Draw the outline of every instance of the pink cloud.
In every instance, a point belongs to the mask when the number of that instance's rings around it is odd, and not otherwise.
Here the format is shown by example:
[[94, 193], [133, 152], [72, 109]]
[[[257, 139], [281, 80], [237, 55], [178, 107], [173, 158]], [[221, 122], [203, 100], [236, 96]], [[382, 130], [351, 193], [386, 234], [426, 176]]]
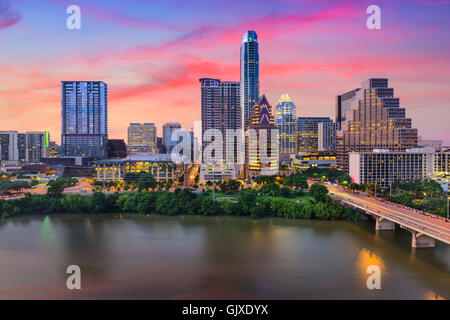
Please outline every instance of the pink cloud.
[[0, 4], [0, 29], [5, 29], [12, 26], [20, 21], [22, 17], [19, 13], [12, 11], [8, 5]]

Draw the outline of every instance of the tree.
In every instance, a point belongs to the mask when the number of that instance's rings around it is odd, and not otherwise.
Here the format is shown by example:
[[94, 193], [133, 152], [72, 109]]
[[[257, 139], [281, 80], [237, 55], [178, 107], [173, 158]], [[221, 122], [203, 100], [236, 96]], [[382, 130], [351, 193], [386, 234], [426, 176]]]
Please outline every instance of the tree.
[[137, 186], [139, 190], [140, 191], [150, 189], [148, 188], [154, 189], [157, 185], [156, 179], [154, 177], [151, 173], [147, 172], [141, 172], [138, 179]]
[[350, 183], [349, 188], [349, 189], [353, 191], [357, 191], [360, 190], [360, 185], [356, 183]]
[[48, 194], [53, 196], [60, 195], [61, 195], [64, 190], [64, 184], [63, 182], [56, 179], [57, 180], [52, 180], [47, 183], [48, 188], [47, 191]]
[[324, 202], [327, 200], [328, 188], [324, 185], [315, 183], [310, 187], [310, 191], [311, 196], [313, 196], [316, 202]]

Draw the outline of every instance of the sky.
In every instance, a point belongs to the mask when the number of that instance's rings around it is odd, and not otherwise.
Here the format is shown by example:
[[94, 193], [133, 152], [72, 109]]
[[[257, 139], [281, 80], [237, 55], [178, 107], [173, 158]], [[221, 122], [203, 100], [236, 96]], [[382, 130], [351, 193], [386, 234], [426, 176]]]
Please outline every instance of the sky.
[[[53, 141], [60, 142], [61, 122], [61, 81], [86, 80], [107, 82], [109, 92], [109, 138], [126, 139], [127, 125], [132, 122], [154, 122], [158, 127], [158, 135], [162, 136], [162, 125], [166, 122], [180, 122], [185, 129], [192, 129], [194, 121], [200, 120], [200, 78], [209, 77], [232, 81], [239, 81], [239, 51], [242, 35], [248, 30], [256, 30], [259, 42], [261, 94], [265, 93], [272, 106], [276, 105], [281, 94], [289, 94], [297, 106], [297, 116], [335, 116], [335, 96], [360, 86], [361, 82], [370, 77], [386, 77], [403, 107], [424, 139], [440, 139], [450, 146], [450, 60], [449, 56], [450, 0], [391, 0], [387, 1], [371, 0], [303, 0], [162, 0], [156, 1], [134, 0], [69, 0], [0, 0], [0, 130], [34, 131], [49, 130]], [[81, 30], [68, 30], [66, 8], [73, 3], [81, 8]], [[381, 30], [369, 30], [366, 25], [368, 5], [377, 4], [381, 10]]]

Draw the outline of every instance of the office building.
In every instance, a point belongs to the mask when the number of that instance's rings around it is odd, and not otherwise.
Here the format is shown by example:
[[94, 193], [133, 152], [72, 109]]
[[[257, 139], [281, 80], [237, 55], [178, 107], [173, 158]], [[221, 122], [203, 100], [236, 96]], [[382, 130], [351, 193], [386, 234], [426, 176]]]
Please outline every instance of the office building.
[[414, 148], [408, 149], [403, 152], [392, 152], [387, 149], [375, 149], [369, 152], [349, 152], [349, 173], [353, 182], [360, 184], [363, 183], [375, 183], [379, 186], [384, 189], [390, 188], [393, 182], [398, 181], [409, 181], [429, 179], [437, 175], [445, 174], [450, 175], [450, 153], [439, 152], [435, 152], [433, 147], [428, 147], [424, 148]]
[[2, 163], [9, 162], [14, 162], [19, 163], [18, 138], [18, 133], [15, 131], [0, 131], [0, 149], [1, 159]]
[[156, 127], [154, 123], [131, 123], [128, 128], [128, 137], [127, 154], [132, 155], [130, 154], [147, 153], [153, 154], [157, 153], [157, 131]]
[[356, 93], [360, 90], [360, 88], [356, 88], [356, 89], [350, 91], [343, 94], [337, 96], [336, 99], [335, 120], [337, 124], [338, 129], [340, 129], [341, 123], [346, 120], [346, 116], [347, 112], [351, 111], [351, 105], [353, 101], [355, 101], [356, 97]]
[[283, 94], [280, 98], [276, 107], [275, 120], [275, 124], [279, 130], [279, 141], [280, 153], [286, 153], [291, 154], [296, 153], [296, 107], [291, 98], [287, 94]]
[[294, 160], [292, 162], [292, 167], [297, 170], [304, 170], [313, 167], [317, 168], [324, 169], [336, 168], [336, 152], [331, 152], [322, 151], [318, 152], [312, 152], [305, 154], [300, 154], [296, 155]]
[[299, 117], [297, 120], [297, 148], [298, 152], [304, 153], [311, 152], [317, 152], [319, 149], [318, 141], [319, 129], [319, 123], [330, 122], [331, 124], [332, 120], [328, 117]]
[[16, 131], [0, 131], [0, 147], [1, 161], [4, 163], [14, 164], [25, 163], [41, 163], [41, 159], [48, 156], [49, 152], [49, 135], [48, 131], [19, 133]]
[[95, 170], [95, 179], [101, 181], [122, 181], [127, 173], [150, 172], [155, 178], [157, 182], [165, 182], [176, 180], [175, 169], [176, 165], [172, 162], [169, 154], [142, 154], [140, 155], [132, 155], [122, 159], [112, 159], [96, 161], [92, 164]]
[[163, 125], [163, 143], [165, 147], [166, 151], [166, 153], [171, 153], [171, 152], [173, 148], [178, 142], [178, 140], [174, 141], [171, 140], [173, 132], [177, 130], [181, 129], [181, 124], [176, 122], [168, 122]]
[[388, 79], [382, 78], [372, 78], [363, 82], [361, 86], [361, 90], [357, 91], [355, 99], [351, 105], [351, 111], [347, 113], [346, 120], [341, 123], [341, 130], [337, 132], [337, 161], [338, 167], [348, 172], [348, 152], [370, 152], [374, 149], [388, 149], [394, 152], [402, 152], [417, 145], [418, 140], [417, 133], [417, 129], [411, 128], [411, 118], [406, 118], [405, 109], [400, 107], [399, 98], [394, 97], [394, 89], [388, 87]]
[[260, 86], [259, 79], [259, 47], [257, 35], [255, 31], [247, 31], [242, 38], [240, 52], [240, 100], [242, 128], [246, 129], [250, 112], [254, 105], [258, 103]]
[[101, 158], [105, 157], [108, 137], [108, 89], [107, 84], [101, 81], [64, 81], [61, 83], [62, 99], [62, 135], [61, 139], [62, 147], [62, 154], [69, 156], [77, 156]]
[[328, 121], [326, 122], [322, 122], [318, 124], [318, 150], [321, 151], [328, 151], [332, 152], [336, 151], [336, 139], [337, 123]]
[[264, 94], [259, 100], [257, 105], [251, 110], [247, 124], [248, 133], [245, 138], [245, 176], [250, 182], [260, 175], [273, 175], [278, 172], [279, 164], [279, 151], [278, 130], [274, 123], [274, 119], [271, 107]]
[[41, 163], [41, 159], [49, 156], [49, 134], [47, 130], [43, 132], [27, 132], [23, 134], [25, 138], [25, 160], [20, 162], [29, 163]]
[[[223, 159], [226, 160], [225, 153], [228, 150], [233, 152], [233, 161], [237, 163], [237, 157], [240, 151], [237, 138], [233, 136], [233, 139], [227, 139], [227, 130], [236, 130], [241, 128], [241, 112], [239, 94], [240, 96], [239, 86], [239, 82], [229, 81], [222, 81], [219, 79], [203, 78], [199, 80], [201, 84], [201, 106], [202, 128], [202, 137], [207, 130], [216, 129], [221, 132], [223, 141]], [[202, 151], [206, 147], [207, 143], [203, 142], [203, 146]]]

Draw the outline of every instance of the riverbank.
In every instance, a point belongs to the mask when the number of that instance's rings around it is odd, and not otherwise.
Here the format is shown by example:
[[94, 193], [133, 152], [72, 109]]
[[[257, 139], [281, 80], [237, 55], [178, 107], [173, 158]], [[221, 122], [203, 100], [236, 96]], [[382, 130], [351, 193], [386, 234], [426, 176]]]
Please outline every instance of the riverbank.
[[274, 196], [268, 196], [249, 189], [240, 191], [226, 197], [220, 197], [215, 202], [212, 198], [212, 191], [197, 194], [188, 189], [178, 189], [173, 192], [152, 192], [148, 191], [124, 193], [104, 194], [100, 192], [96, 192], [91, 195], [35, 195], [8, 201], [0, 201], [0, 217], [4, 219], [15, 216], [58, 213], [67, 213], [96, 214], [116, 212], [118, 213], [125, 212], [141, 214], [156, 214], [172, 216], [181, 215], [222, 216], [247, 216], [254, 219], [269, 217], [282, 217], [290, 219], [309, 219], [332, 220], [342, 219], [359, 220], [359, 213], [333, 202], [328, 196], [319, 201], [315, 200], [307, 193], [300, 196], [294, 194], [288, 197]]

